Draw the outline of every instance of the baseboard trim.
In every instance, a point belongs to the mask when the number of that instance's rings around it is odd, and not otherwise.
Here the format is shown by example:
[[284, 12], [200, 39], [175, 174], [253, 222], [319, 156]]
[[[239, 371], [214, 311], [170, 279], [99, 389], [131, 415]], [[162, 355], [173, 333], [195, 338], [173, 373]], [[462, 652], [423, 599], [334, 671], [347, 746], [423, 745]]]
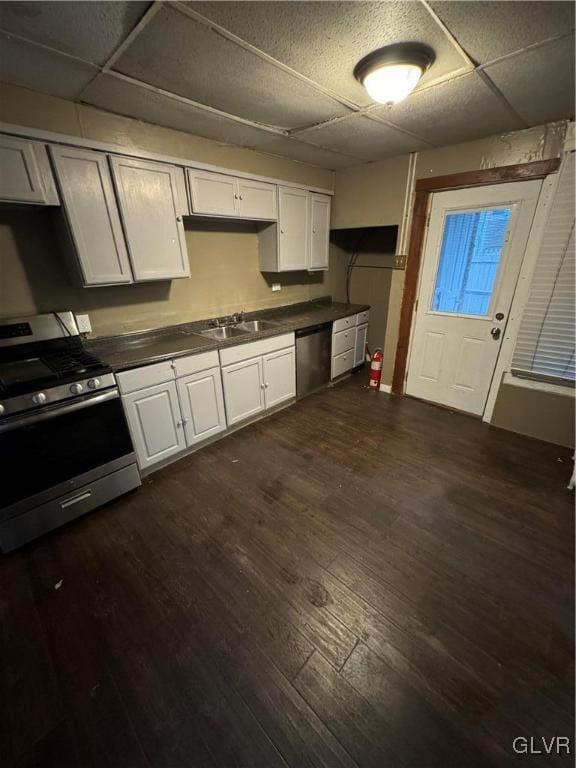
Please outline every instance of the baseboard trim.
[[390, 384], [385, 384], [381, 383], [379, 389], [382, 392], [391, 393], [392, 391], [392, 385]]

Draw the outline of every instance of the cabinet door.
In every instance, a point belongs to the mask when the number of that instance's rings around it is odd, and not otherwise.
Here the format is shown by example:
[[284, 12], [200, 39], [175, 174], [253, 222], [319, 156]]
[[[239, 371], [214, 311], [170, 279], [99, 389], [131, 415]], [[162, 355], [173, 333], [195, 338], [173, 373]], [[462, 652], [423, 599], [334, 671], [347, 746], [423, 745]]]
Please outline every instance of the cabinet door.
[[54, 145], [50, 149], [68, 227], [82, 275], [84, 286], [132, 282], [132, 276], [123, 232], [106, 156], [101, 152]]
[[279, 225], [280, 229], [278, 241], [278, 271], [306, 270], [308, 266], [309, 226], [309, 215], [308, 192], [297, 188], [279, 187]]
[[220, 366], [180, 378], [176, 381], [183, 419], [187, 445], [191, 446], [220, 432], [226, 428], [226, 423], [220, 370]]
[[114, 156], [111, 160], [114, 181], [118, 197], [124, 230], [135, 280], [146, 281], [189, 277], [190, 273], [179, 201], [177, 175], [181, 170], [172, 165]]
[[2, 135], [0, 139], [0, 199], [7, 201], [45, 203], [47, 202], [41, 174], [34, 149], [34, 143], [28, 140], [10, 136]]
[[310, 258], [309, 270], [324, 270], [328, 269], [329, 263], [329, 243], [330, 221], [330, 197], [325, 195], [313, 194], [310, 197], [311, 201]]
[[355, 367], [364, 363], [365, 359], [365, 351], [367, 335], [368, 325], [364, 324], [356, 327], [356, 333], [355, 352], [354, 365]]
[[140, 468], [145, 469], [155, 463], [173, 456], [185, 448], [185, 439], [175, 382], [169, 382], [137, 391], [123, 397], [122, 399]]
[[192, 212], [201, 214], [231, 216], [236, 217], [238, 213], [238, 202], [237, 181], [235, 177], [216, 173], [196, 171], [189, 169], [187, 171], [190, 191]]
[[266, 408], [270, 408], [296, 396], [295, 347], [291, 347], [263, 356], [263, 365], [265, 400]]
[[228, 426], [239, 422], [264, 410], [265, 405], [263, 376], [262, 371], [262, 357], [257, 357], [221, 368]]
[[258, 219], [277, 220], [277, 207], [276, 203], [277, 191], [276, 185], [264, 182], [247, 179], [238, 179], [238, 193], [239, 211], [240, 217], [248, 219]]

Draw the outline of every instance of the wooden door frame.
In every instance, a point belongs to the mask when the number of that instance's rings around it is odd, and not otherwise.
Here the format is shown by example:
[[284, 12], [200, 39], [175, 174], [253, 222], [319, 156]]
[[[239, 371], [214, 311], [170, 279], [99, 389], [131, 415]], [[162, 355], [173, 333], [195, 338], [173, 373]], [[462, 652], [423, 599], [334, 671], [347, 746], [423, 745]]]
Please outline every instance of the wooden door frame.
[[561, 162], [560, 158], [539, 161], [421, 179], [416, 181], [410, 239], [405, 272], [405, 277], [392, 387], [392, 393], [403, 394], [408, 360], [408, 354], [415, 302], [417, 297], [419, 277], [427, 226], [428, 210], [431, 195], [435, 192], [518, 181], [539, 179], [558, 171]]

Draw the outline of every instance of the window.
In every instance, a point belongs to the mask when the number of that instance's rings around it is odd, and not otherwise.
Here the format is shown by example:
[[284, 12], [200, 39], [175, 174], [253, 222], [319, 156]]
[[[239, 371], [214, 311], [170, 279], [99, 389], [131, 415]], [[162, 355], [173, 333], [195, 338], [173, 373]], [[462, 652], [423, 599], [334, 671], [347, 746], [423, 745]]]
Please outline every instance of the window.
[[573, 383], [575, 379], [575, 274], [574, 208], [576, 200], [574, 185], [575, 162], [574, 151], [565, 155], [561, 169], [556, 192], [544, 230], [528, 299], [523, 315], [512, 364], [512, 372], [517, 375], [543, 379], [558, 383]]
[[486, 316], [489, 312], [493, 291], [512, 210], [508, 207], [446, 214], [438, 268], [431, 309], [438, 312], [442, 312]]

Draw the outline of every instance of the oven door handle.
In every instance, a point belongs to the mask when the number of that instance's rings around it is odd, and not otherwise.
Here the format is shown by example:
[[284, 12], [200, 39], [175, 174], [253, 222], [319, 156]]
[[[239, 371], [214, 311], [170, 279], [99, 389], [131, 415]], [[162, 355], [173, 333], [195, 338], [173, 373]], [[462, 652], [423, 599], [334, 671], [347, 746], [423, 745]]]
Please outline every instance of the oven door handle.
[[3, 423], [0, 423], [0, 434], [11, 431], [15, 429], [33, 425], [37, 423], [97, 405], [110, 400], [119, 398], [119, 393], [117, 388], [114, 389], [57, 407], [45, 409], [42, 411], [23, 417], [15, 416]]

